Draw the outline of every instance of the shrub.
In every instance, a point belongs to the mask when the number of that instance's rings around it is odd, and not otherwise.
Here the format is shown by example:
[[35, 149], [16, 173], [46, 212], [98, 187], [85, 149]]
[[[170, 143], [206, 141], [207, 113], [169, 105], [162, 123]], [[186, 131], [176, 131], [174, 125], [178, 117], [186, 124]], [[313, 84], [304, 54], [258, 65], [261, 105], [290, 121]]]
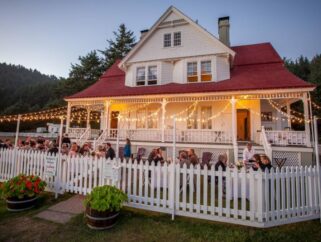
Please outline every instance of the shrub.
[[26, 176], [22, 174], [19, 175], [3, 183], [1, 187], [0, 188], [0, 194], [2, 198], [13, 198], [22, 199], [26, 197], [32, 197], [42, 192], [45, 188], [47, 184], [37, 176], [32, 175], [28, 176]]
[[119, 211], [125, 201], [127, 201], [127, 196], [125, 193], [113, 186], [110, 186], [107, 185], [103, 186], [94, 188], [92, 192], [88, 195], [86, 197], [84, 201], [84, 205], [87, 207], [88, 206], [93, 209], [101, 212], [106, 211], [115, 212]]

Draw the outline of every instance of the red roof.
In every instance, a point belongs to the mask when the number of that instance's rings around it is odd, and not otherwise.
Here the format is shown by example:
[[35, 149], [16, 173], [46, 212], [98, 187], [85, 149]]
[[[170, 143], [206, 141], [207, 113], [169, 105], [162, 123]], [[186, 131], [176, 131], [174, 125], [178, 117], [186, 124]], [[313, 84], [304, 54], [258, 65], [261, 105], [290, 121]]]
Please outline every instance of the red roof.
[[68, 99], [79, 98], [110, 97], [142, 95], [165, 94], [181, 94], [188, 93], [211, 92], [236, 91], [271, 89], [283, 89], [313, 87], [315, 86], [304, 81], [288, 71], [284, 66], [282, 60], [270, 43], [263, 43], [261, 44], [239, 46], [231, 47], [236, 53], [234, 61], [234, 65], [231, 71], [231, 78], [227, 80], [217, 82], [201, 83], [190, 83], [182, 84], [172, 83], [163, 85], [131, 87], [125, 86], [125, 73], [118, 68], [119, 60], [114, 64], [102, 75], [98, 81], [86, 89], [66, 98]]

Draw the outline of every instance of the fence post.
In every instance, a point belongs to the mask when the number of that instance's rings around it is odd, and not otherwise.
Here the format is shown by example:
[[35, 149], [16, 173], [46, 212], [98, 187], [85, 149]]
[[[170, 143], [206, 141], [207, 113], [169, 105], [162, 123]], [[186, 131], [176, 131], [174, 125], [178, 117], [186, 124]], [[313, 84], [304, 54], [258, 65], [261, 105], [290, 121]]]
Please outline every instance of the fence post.
[[317, 119], [315, 115], [314, 117], [314, 134], [315, 140], [314, 144], [315, 148], [316, 164], [318, 177], [318, 194], [319, 202], [320, 224], [321, 222], [321, 191], [320, 168], [320, 161], [318, 145], [318, 130]]
[[172, 162], [172, 166], [171, 173], [172, 171], [171, 178], [171, 183], [172, 181], [171, 188], [171, 193], [172, 211], [172, 220], [174, 220], [175, 214], [175, 170], [176, 152], [176, 118], [174, 115], [173, 122], [173, 147]]

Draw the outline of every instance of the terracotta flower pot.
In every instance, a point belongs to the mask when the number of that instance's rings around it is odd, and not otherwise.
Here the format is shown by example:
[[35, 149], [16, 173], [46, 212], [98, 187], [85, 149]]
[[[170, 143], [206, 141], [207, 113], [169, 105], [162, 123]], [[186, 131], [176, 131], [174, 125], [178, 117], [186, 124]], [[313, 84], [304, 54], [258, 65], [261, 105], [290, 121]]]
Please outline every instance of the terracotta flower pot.
[[111, 228], [117, 223], [119, 215], [119, 212], [114, 212], [106, 211], [102, 212], [92, 209], [91, 208], [87, 206], [86, 211], [86, 218], [88, 227], [92, 229], [101, 230], [109, 229]]
[[7, 206], [7, 210], [9, 211], [18, 212], [27, 210], [33, 208], [36, 204], [38, 196], [34, 196], [32, 197], [26, 197], [22, 199], [14, 198], [7, 198], [6, 200]]

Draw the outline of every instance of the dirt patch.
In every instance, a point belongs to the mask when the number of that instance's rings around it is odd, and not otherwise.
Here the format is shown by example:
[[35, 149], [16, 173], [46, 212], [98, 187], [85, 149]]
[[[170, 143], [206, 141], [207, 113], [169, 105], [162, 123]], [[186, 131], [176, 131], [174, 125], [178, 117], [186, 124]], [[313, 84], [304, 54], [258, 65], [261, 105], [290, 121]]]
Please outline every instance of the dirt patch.
[[45, 241], [48, 239], [49, 235], [53, 233], [57, 229], [59, 225], [38, 219], [27, 217], [19, 217], [17, 218], [11, 219], [0, 223], [0, 241], [39, 241]]

